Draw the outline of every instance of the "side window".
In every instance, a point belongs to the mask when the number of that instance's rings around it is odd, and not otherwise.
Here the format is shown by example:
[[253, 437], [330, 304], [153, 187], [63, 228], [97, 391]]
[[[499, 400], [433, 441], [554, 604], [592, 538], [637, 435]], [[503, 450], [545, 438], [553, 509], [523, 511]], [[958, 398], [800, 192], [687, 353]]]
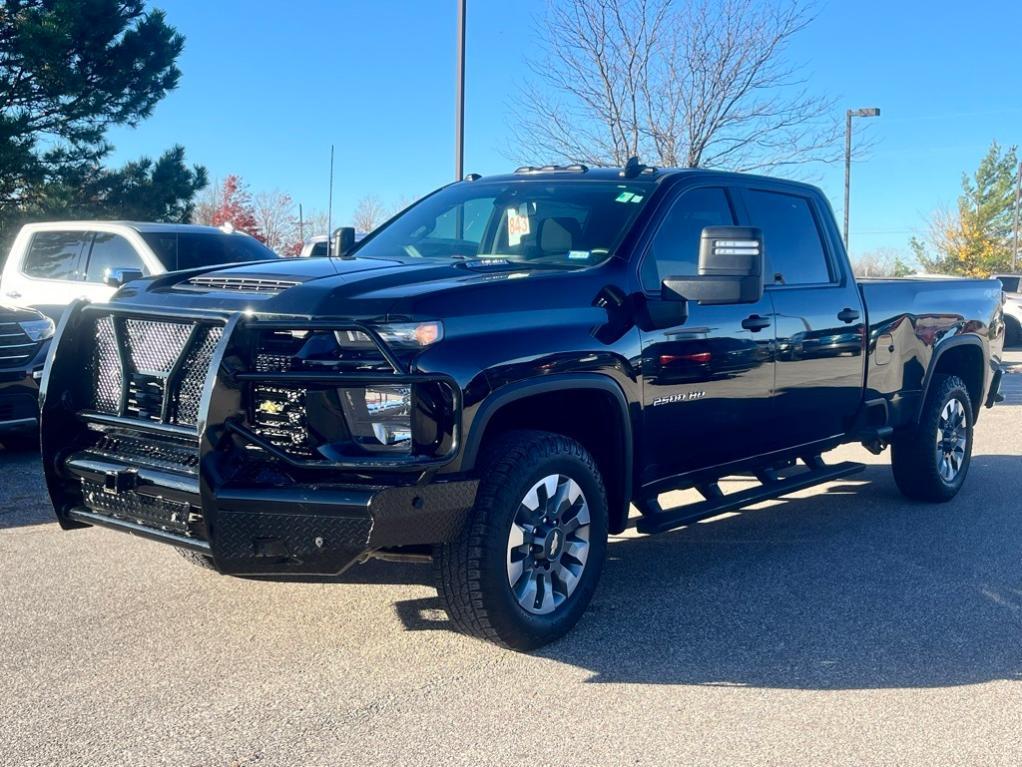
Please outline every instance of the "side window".
[[642, 263], [640, 275], [643, 286], [647, 290], [658, 291], [663, 279], [673, 276], [696, 275], [698, 267], [698, 256], [702, 230], [709, 226], [728, 226], [736, 224], [726, 191], [721, 188], [699, 188], [683, 193], [670, 208], [655, 235]]
[[773, 192], [751, 190], [746, 193], [746, 201], [752, 225], [763, 229], [765, 262], [764, 272], [766, 284], [796, 285], [830, 283], [832, 277], [819, 230], [808, 199], [800, 196]]
[[140, 257], [132, 245], [122, 236], [115, 234], [103, 232], [97, 232], [94, 238], [86, 271], [86, 281], [91, 282], [103, 282], [107, 270], [118, 268], [136, 268], [148, 273]]
[[82, 232], [38, 232], [33, 236], [30, 247], [23, 266], [23, 273], [30, 277], [55, 280], [77, 280], [76, 270], [83, 243], [89, 234]]

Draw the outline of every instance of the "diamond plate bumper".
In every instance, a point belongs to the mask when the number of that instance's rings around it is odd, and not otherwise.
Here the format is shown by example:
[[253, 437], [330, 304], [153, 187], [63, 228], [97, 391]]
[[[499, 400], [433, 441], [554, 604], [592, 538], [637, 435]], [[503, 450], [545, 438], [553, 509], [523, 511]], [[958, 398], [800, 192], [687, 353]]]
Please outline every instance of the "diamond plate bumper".
[[[80, 406], [93, 400], [89, 377], [80, 375], [87, 365], [88, 344], [78, 342], [88, 326], [82, 318], [88, 310], [79, 304], [65, 315], [47, 363], [42, 388], [42, 431], [44, 470], [58, 520], [65, 529], [98, 524], [209, 555], [221, 572], [240, 575], [337, 574], [374, 549], [440, 543], [456, 537], [475, 501], [478, 480], [460, 478], [422, 483], [426, 471], [449, 460], [448, 456], [424, 459], [409, 467], [394, 460], [353, 462], [288, 460], [254, 441], [244, 428], [243, 389], [256, 374], [237, 372], [242, 320], [211, 315], [193, 319], [220, 328], [201, 390], [194, 427], [172, 420], [173, 409], [161, 404], [139, 415], [125, 406], [125, 387], [118, 412], [103, 413]], [[396, 370], [392, 380], [426, 378]], [[171, 359], [168, 382], [182, 378]], [[146, 363], [163, 371], [168, 360]], [[116, 309], [119, 314], [132, 316], [131, 309]]]

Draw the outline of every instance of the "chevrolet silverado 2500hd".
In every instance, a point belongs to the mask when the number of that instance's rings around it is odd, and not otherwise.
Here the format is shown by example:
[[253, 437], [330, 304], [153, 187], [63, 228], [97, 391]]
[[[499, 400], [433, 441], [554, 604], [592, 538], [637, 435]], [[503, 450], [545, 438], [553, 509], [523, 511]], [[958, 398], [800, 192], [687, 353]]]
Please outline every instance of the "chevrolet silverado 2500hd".
[[[891, 445], [894, 476], [904, 495], [926, 501], [948, 501], [967, 479], [975, 420], [998, 399], [1003, 333], [1001, 285], [993, 280], [899, 280], [855, 282], [826, 198], [811, 185], [703, 170], [657, 170], [632, 161], [624, 169], [524, 168], [510, 175], [469, 179], [437, 190], [337, 258], [284, 261], [171, 273], [127, 284], [109, 304], [76, 303], [61, 321], [43, 383], [42, 438], [46, 478], [59, 523], [66, 529], [100, 525], [171, 544], [198, 564], [228, 574], [337, 573], [366, 558], [432, 557], [440, 596], [455, 627], [514, 649], [534, 648], [565, 634], [582, 615], [597, 585], [610, 534], [632, 526], [649, 535], [856, 472], [861, 464], [825, 464], [821, 454], [845, 442], [861, 442], [877, 452]], [[678, 508], [663, 508], [659, 496], [677, 488], [696, 488], [704, 500]], [[751, 489], [723, 494], [717, 480], [739, 472], [759, 480]]]

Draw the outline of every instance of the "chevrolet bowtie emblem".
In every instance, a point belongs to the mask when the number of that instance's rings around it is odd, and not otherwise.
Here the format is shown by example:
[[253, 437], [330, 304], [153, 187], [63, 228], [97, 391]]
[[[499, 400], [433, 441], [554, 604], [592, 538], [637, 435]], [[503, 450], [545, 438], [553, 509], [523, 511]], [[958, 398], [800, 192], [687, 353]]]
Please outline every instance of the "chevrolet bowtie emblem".
[[284, 410], [284, 404], [282, 403], [270, 400], [266, 400], [259, 403], [257, 410], [258, 412], [271, 415], [280, 415]]

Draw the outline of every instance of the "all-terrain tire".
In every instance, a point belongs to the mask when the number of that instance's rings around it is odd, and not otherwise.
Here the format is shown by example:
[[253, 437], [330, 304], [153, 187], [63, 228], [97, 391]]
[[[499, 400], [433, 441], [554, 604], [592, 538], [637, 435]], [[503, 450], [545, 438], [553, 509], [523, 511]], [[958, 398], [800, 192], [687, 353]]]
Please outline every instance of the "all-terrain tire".
[[1005, 347], [1012, 348], [1022, 346], [1022, 322], [1012, 317], [1005, 317]]
[[[528, 651], [560, 638], [578, 622], [596, 590], [606, 551], [608, 522], [608, 502], [603, 480], [593, 458], [580, 442], [549, 432], [522, 430], [502, 435], [485, 452], [480, 463], [481, 482], [474, 507], [458, 539], [435, 547], [433, 562], [435, 579], [440, 599], [453, 625], [462, 632], [515, 650]], [[588, 554], [572, 591], [548, 614], [537, 614], [524, 608], [519, 600], [528, 598], [512, 590], [509, 542], [512, 525], [516, 525], [536, 484], [553, 475], [578, 484], [589, 513]]]
[[178, 548], [176, 550], [180, 556], [192, 564], [200, 568], [210, 570], [216, 572], [217, 569], [212, 559], [209, 555], [204, 554], [194, 551]]
[[[970, 465], [973, 442], [973, 408], [966, 385], [959, 377], [952, 375], [936, 375], [932, 381], [918, 424], [895, 435], [892, 445], [892, 468], [895, 481], [902, 494], [911, 499], [934, 502], [947, 502], [957, 494], [965, 480]], [[948, 454], [944, 447], [952, 448], [948, 465], [942, 464]]]

